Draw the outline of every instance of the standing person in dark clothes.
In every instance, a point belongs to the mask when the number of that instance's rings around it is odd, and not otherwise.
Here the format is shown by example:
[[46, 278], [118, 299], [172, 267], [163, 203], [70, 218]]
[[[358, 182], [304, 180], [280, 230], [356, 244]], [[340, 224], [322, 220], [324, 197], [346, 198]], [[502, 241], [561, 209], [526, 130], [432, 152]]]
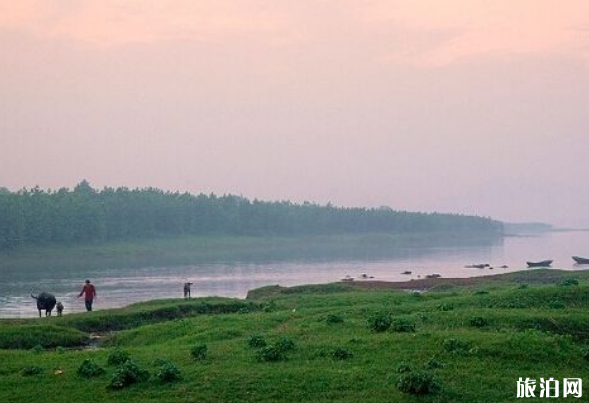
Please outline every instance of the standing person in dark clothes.
[[82, 296], [83, 294], [85, 297], [85, 304], [87, 311], [92, 311], [92, 308], [93, 300], [96, 296], [96, 290], [93, 284], [92, 285], [89, 279], [87, 279], [86, 281], [85, 279], [85, 284], [82, 290], [78, 296], [78, 298]]
[[184, 294], [184, 298], [190, 298], [191, 296], [191, 285], [194, 283], [190, 282], [186, 282], [185, 284], [184, 282], [184, 290], [183, 288]]

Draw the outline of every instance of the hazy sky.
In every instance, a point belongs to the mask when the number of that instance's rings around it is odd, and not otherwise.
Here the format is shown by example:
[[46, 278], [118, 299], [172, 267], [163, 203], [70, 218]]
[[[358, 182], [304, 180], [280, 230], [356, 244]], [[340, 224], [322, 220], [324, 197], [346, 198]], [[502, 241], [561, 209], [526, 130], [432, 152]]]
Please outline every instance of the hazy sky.
[[241, 194], [251, 198], [305, 200], [351, 206], [390, 206], [397, 209], [472, 213], [508, 220], [541, 220], [571, 226], [579, 216], [588, 226], [589, 222], [589, 0], [265, 0], [0, 0], [0, 185], [14, 190], [24, 186], [71, 187], [85, 177], [95, 186], [154, 186], [166, 189]]

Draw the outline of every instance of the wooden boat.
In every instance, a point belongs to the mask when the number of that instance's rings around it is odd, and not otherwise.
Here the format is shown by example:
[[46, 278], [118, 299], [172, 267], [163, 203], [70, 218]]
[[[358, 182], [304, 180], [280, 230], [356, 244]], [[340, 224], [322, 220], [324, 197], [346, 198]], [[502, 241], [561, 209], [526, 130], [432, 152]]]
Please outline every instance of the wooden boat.
[[572, 259], [578, 264], [589, 264], [589, 258], [585, 258], [576, 256], [573, 256]]
[[526, 262], [529, 268], [530, 267], [550, 267], [553, 262], [553, 260], [544, 260], [546, 261], [534, 262]]
[[407, 275], [411, 275], [412, 273], [412, 271], [404, 271], [400, 274]]
[[471, 264], [473, 265], [464, 266], [467, 268], [475, 268], [480, 269], [489, 268], [490, 266], [490, 264]]

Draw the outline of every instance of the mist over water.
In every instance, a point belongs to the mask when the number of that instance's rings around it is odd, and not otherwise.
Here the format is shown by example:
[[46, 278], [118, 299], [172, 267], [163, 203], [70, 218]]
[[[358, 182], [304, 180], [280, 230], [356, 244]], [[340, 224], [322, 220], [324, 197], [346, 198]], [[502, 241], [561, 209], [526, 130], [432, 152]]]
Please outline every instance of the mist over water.
[[[507, 237], [469, 245], [462, 244], [424, 245], [404, 246], [372, 258], [366, 255], [329, 257], [305, 256], [243, 261], [205, 262], [190, 265], [129, 267], [74, 267], [57, 270], [46, 270], [40, 262], [38, 269], [26, 270], [14, 270], [9, 267], [2, 269], [0, 287], [0, 317], [32, 317], [37, 315], [35, 303], [29, 294], [44, 291], [53, 292], [65, 305], [65, 313], [84, 311], [83, 299], [76, 299], [85, 278], [90, 278], [97, 287], [98, 297], [95, 303], [95, 309], [113, 308], [151, 299], [178, 298], [182, 296], [182, 286], [185, 281], [193, 282], [192, 297], [219, 296], [245, 298], [248, 290], [267, 285], [279, 284], [283, 286], [335, 282], [348, 275], [357, 278], [364, 273], [376, 280], [393, 281], [405, 281], [435, 273], [447, 278], [489, 275], [526, 269], [525, 260], [536, 261], [547, 259], [554, 259], [553, 267], [568, 270], [585, 270], [588, 266], [576, 266], [571, 259], [572, 255], [589, 256], [589, 232], [555, 232], [532, 236]], [[495, 269], [471, 269], [463, 266], [475, 263], [490, 263]], [[412, 271], [411, 275], [400, 274], [406, 270]], [[508, 265], [509, 269], [500, 269], [501, 265]]]

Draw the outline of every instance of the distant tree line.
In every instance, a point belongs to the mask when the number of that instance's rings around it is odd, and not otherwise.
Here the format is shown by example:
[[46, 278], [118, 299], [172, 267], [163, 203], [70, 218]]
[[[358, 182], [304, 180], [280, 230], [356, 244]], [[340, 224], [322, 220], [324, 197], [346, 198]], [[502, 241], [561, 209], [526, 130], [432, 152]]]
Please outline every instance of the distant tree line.
[[298, 204], [287, 201], [269, 202], [248, 199], [231, 195], [223, 196], [169, 192], [153, 188], [137, 189], [115, 188], [94, 189], [84, 180], [72, 190], [64, 188], [54, 191], [35, 188], [13, 192], [0, 187], [0, 249], [23, 245], [76, 244], [100, 241], [110, 241], [167, 236], [204, 235], [302, 236], [307, 235], [369, 233], [475, 232], [489, 234], [501, 233], [503, 229], [502, 223], [484, 217], [433, 213], [429, 214], [395, 211], [389, 208], [348, 208], [308, 203]]

